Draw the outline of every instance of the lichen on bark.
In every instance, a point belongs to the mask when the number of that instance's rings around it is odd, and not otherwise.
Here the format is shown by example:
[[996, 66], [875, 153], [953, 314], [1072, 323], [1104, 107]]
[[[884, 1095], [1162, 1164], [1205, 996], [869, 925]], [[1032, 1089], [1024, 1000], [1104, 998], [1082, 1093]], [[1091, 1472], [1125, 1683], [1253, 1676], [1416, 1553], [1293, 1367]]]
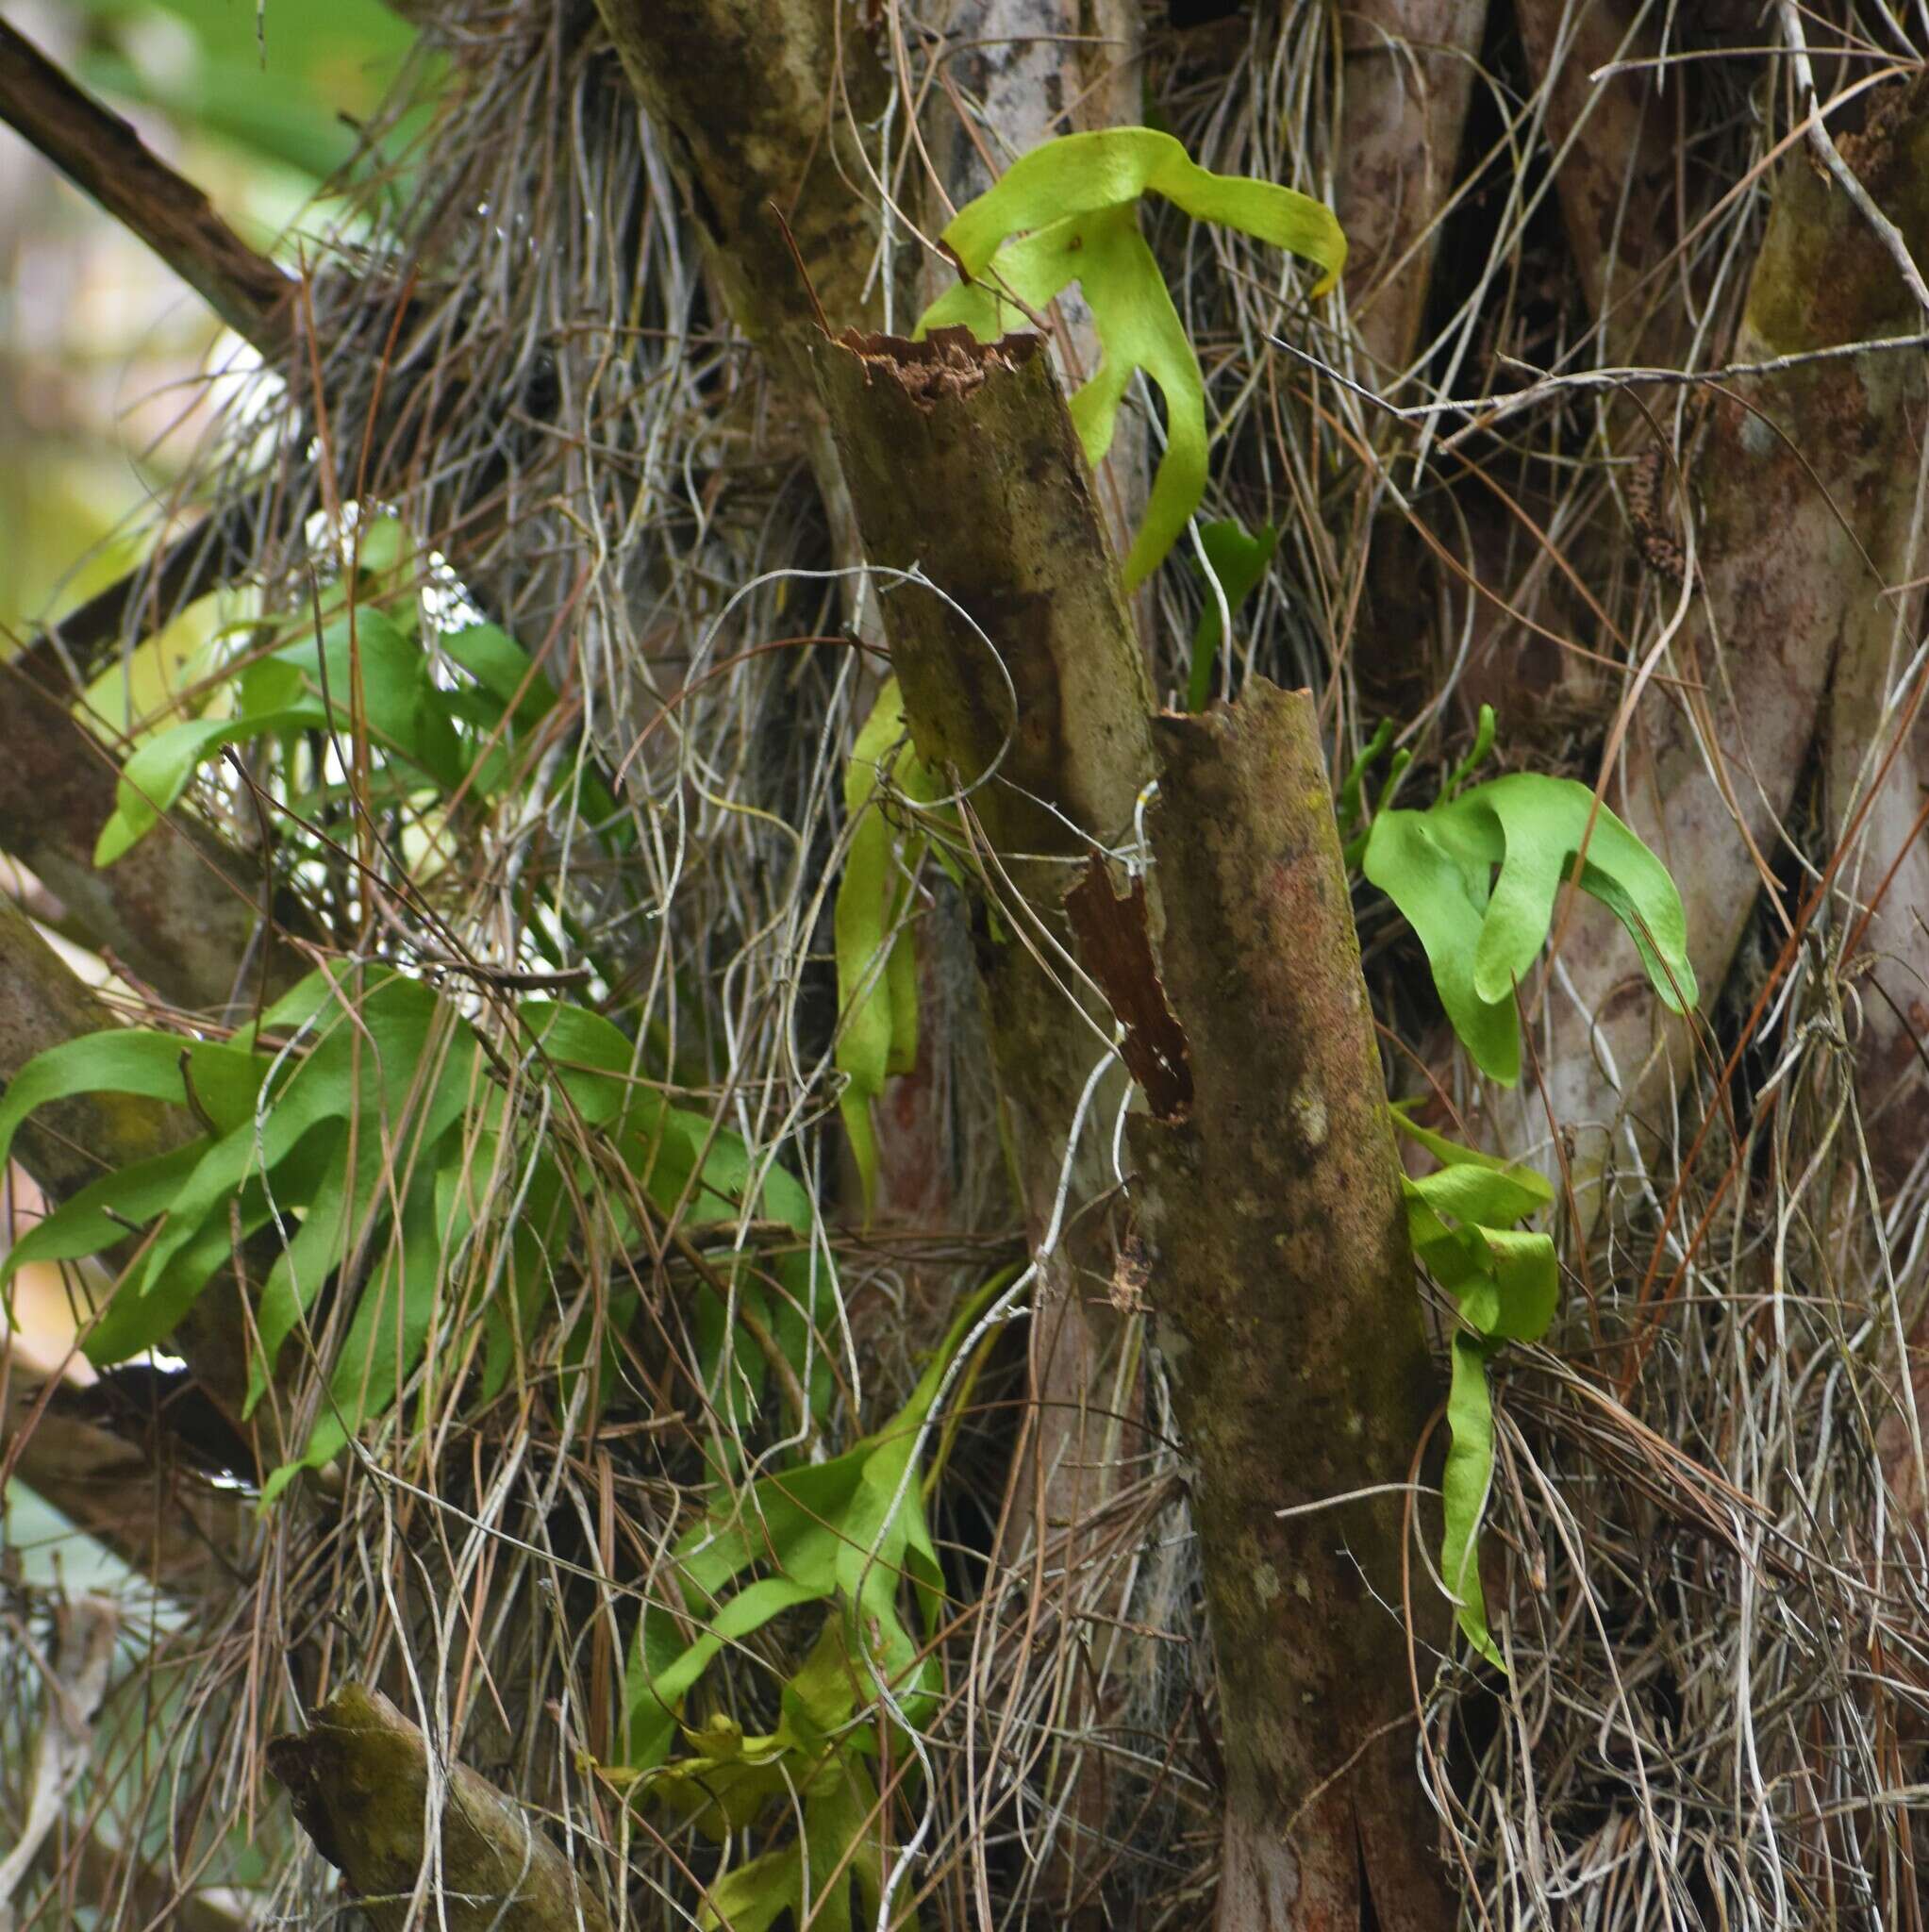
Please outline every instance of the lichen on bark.
[[[315, 1711], [306, 1732], [270, 1740], [268, 1768], [289, 1791], [298, 1819], [324, 1857], [339, 1869], [376, 1932], [401, 1932], [405, 1925], [433, 1923], [455, 1932], [608, 1932], [610, 1923], [598, 1894], [524, 1811], [465, 1764], [433, 1764], [424, 1734], [378, 1691], [349, 1682]], [[424, 1879], [430, 1804], [441, 1814], [439, 1857]], [[414, 1907], [419, 1882], [429, 1900], [425, 1917]]]
[[[1114, 1118], [1125, 1083], [1106, 1059], [1104, 1008], [1063, 970], [1072, 939], [1062, 898], [1089, 854], [1127, 836], [1151, 765], [1150, 687], [1084, 457], [1051, 365], [1036, 336], [982, 345], [955, 329], [919, 342], [854, 333], [814, 344], [818, 379], [877, 591], [908, 726], [922, 758], [960, 787], [995, 921], [980, 912], [976, 960], [1012, 1177], [1039, 1273], [1030, 1328], [1032, 1411], [1015, 1457], [1003, 1556], [1052, 1578], [1049, 1608], [1094, 1648], [1048, 1721], [1074, 1735], [1091, 1730], [1122, 1628], [1122, 1577], [1130, 1572], [1103, 1519], [1129, 1474], [1118, 1441], [1139, 1420], [1113, 1414], [1106, 1393], [1133, 1335], [1107, 1297], [1119, 1248], [1109, 1138], [1073, 1125]], [[1079, 1857], [1105, 1827], [1103, 1781], [1079, 1775], [1064, 1799], [1062, 1844], [1049, 1854], [1053, 1897], [1080, 1898]], [[1090, 1901], [1069, 1923], [1096, 1923]]]
[[[1425, 1802], [1414, 1774], [1408, 1631], [1403, 1619], [1405, 1497], [1352, 1492], [1404, 1482], [1438, 1400], [1404, 1218], [1400, 1173], [1312, 699], [1253, 678], [1236, 707], [1156, 723], [1160, 791], [1148, 824], [1163, 913], [1158, 972], [1189, 1049], [1193, 1098], [1181, 1111], [1130, 1121], [1137, 1224], [1146, 1249], [1148, 1293], [1188, 1457], [1221, 1690], [1227, 1781], [1221, 1927], [1356, 1928], [1367, 1905], [1388, 1932], [1431, 1932], [1453, 1918]], [[1443, 1632], [1441, 1604], [1425, 1592], [1410, 1607], [1423, 1657]]]

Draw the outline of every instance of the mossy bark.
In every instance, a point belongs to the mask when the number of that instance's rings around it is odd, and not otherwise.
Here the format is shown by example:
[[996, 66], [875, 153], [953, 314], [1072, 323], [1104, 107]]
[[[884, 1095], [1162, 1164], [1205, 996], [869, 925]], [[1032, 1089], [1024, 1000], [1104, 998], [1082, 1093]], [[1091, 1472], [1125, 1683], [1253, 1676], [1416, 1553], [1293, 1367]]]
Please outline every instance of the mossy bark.
[[[1454, 1919], [1424, 1800], [1415, 1777], [1409, 1641], [1402, 1617], [1404, 1495], [1344, 1499], [1373, 1485], [1403, 1484], [1440, 1392], [1424, 1338], [1399, 1183], [1400, 1173], [1312, 699], [1251, 679], [1237, 707], [1156, 722], [1160, 790], [1149, 824], [1165, 924], [1156, 945], [1159, 976], [1187, 1045], [1190, 1095], [1130, 1122], [1137, 1211], [1156, 1325], [1188, 1455], [1220, 1679], [1227, 1784], [1222, 1932], [1324, 1932], [1376, 1923], [1390, 1932], [1435, 1932]], [[1422, 1660], [1443, 1634], [1442, 1606], [1425, 1585], [1412, 1609]], [[1116, 984], [1117, 959], [1089, 964]], [[1281, 1508], [1333, 1504], [1281, 1520]]]
[[[801, 342], [815, 311], [811, 291], [835, 328], [881, 317], [881, 296], [867, 288], [876, 239], [865, 160], [851, 130], [883, 110], [887, 81], [870, 35], [838, 0], [598, 0], [627, 75], [677, 167], [707, 257], [730, 314], [800, 397], [810, 391]], [[787, 225], [810, 283], [807, 289], [784, 234]]]
[[[998, 924], [979, 918], [977, 961], [1013, 1180], [1039, 1266], [1031, 1327], [1033, 1416], [1013, 1469], [1004, 1557], [1033, 1568], [1040, 1619], [1058, 1618], [1102, 1653], [1116, 1640], [1122, 1568], [1103, 1558], [1104, 1508], [1123, 1482], [1120, 1437], [1135, 1424], [1109, 1397], [1130, 1333], [1110, 1299], [1118, 1236], [1108, 1123], [1124, 1096], [1122, 1074], [1105, 1064], [1110, 1016], [1067, 985], [1065, 892], [1090, 849], [1129, 835], [1140, 789], [1151, 774], [1150, 687], [1084, 458], [1039, 338], [1026, 336], [982, 347], [961, 331], [940, 331], [925, 343], [856, 335], [816, 344], [818, 378], [870, 562], [892, 571], [918, 570], [929, 584], [879, 581], [883, 618], [913, 741], [931, 769], [956, 774]], [[1082, 1776], [1063, 1807], [1073, 1829], [1053, 1855], [1052, 1894], [1064, 1904], [1085, 1893], [1078, 1859], [1104, 1822], [1100, 1781]], [[1056, 1721], [1074, 1733], [1090, 1728], [1106, 1659], [1102, 1654], [1068, 1674]], [[1098, 1086], [1077, 1145], [1066, 1143], [1096, 1069]]]
[[[449, 1932], [608, 1932], [610, 1922], [593, 1884], [577, 1872], [524, 1811], [464, 1764], [439, 1766], [432, 1781], [429, 1747], [422, 1732], [380, 1693], [350, 1682], [315, 1712], [307, 1732], [270, 1740], [268, 1768], [289, 1790], [296, 1816], [324, 1857], [340, 1870], [376, 1932], [396, 1932], [420, 1923], [446, 1926]], [[441, 1818], [440, 1857], [425, 1885], [425, 1916], [412, 1906], [427, 1851], [431, 1785]]]

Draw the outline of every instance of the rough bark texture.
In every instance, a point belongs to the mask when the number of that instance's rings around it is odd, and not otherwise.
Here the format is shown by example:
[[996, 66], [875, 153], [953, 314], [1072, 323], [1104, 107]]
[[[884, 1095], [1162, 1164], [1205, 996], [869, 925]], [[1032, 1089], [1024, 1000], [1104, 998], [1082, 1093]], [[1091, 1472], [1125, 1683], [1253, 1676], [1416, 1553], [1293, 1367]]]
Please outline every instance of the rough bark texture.
[[401, 1932], [405, 1924], [432, 1924], [455, 1932], [607, 1932], [610, 1923], [592, 1884], [583, 1878], [523, 1810], [464, 1764], [444, 1766], [435, 1781], [441, 1820], [439, 1869], [428, 1874], [425, 1915], [411, 1908], [425, 1856], [431, 1788], [429, 1751], [423, 1733], [381, 1694], [351, 1682], [315, 1712], [308, 1731], [270, 1740], [269, 1770], [289, 1790], [296, 1816], [326, 1860], [339, 1868], [376, 1932]]
[[[1077, 1104], [1105, 1049], [1044, 953], [1070, 941], [1061, 898], [1092, 843], [1128, 833], [1138, 795], [1151, 770], [1149, 684], [1079, 445], [1039, 338], [1014, 337], [988, 349], [945, 330], [925, 343], [856, 335], [817, 347], [819, 380], [869, 558], [882, 567], [921, 570], [944, 596], [908, 583], [886, 591], [882, 610], [914, 743], [933, 770], [956, 772], [992, 861], [1004, 937], [981, 931], [977, 960], [1007, 1143], [1035, 1254], [1054, 1218]], [[1097, 1514], [1120, 1485], [1115, 1445], [1120, 1427], [1103, 1395], [1122, 1327], [1107, 1298], [1117, 1231], [1099, 1205], [1113, 1187], [1107, 1138], [1089, 1128], [1072, 1157], [1062, 1241], [1042, 1264], [1030, 1336], [1037, 1417], [1013, 1477], [1017, 1518], [1005, 1549], [1046, 1565], [1044, 1613], [1073, 1617], [1093, 1605], [1116, 1618], [1116, 1589], [1100, 1565], [1085, 1567], [1104, 1530]], [[1097, 1643], [1090, 1674], [1067, 1679], [1063, 1721], [1074, 1730], [1089, 1725], [1106, 1661]], [[1078, 1832], [1100, 1827], [1099, 1790], [1086, 1783], [1066, 1807]], [[1093, 1123], [1111, 1119], [1122, 1084], [1108, 1072], [1090, 1111]], [[1078, 1895], [1075, 1847], [1051, 1883], [1060, 1899]]]
[[1347, 298], [1359, 338], [1384, 384], [1405, 370], [1415, 350], [1430, 285], [1439, 214], [1455, 185], [1460, 146], [1487, 12], [1486, 0], [1367, 0], [1343, 11], [1344, 92], [1339, 132], [1337, 211], [1348, 238]]
[[[986, 348], [952, 328], [921, 342], [850, 335], [819, 349], [820, 381], [871, 561], [897, 570], [918, 565], [944, 596], [905, 586], [886, 590], [887, 626], [913, 737], [924, 760], [976, 784], [996, 764], [996, 777], [973, 792], [972, 805], [999, 853], [1064, 857], [1127, 827], [1149, 766], [1150, 688], [1135, 645], [1116, 567], [1105, 543], [1082, 453], [1038, 336], [1020, 335]], [[1050, 863], [1013, 874], [1042, 887]]]
[[[91, 941], [173, 1004], [233, 1020], [252, 1008], [262, 987], [273, 1000], [309, 970], [305, 957], [286, 943], [278, 925], [260, 919], [264, 881], [214, 834], [176, 811], [112, 866], [96, 869], [92, 855], [99, 833], [114, 808], [118, 774], [110, 752], [73, 717], [65, 702], [25, 674], [0, 665], [0, 848], [25, 864], [57, 897]], [[307, 930], [301, 908], [284, 898], [277, 908], [280, 918]]]
[[[1277, 1510], [1404, 1479], [1438, 1396], [1423, 1332], [1399, 1186], [1399, 1171], [1313, 703], [1253, 679], [1236, 708], [1156, 722], [1161, 789], [1149, 824], [1164, 912], [1160, 976], [1189, 1046], [1193, 1100], [1166, 1117], [1134, 1116], [1130, 1128], [1155, 1324], [1187, 1449], [1221, 1684], [1226, 1776], [1225, 1858], [1218, 1923], [1224, 1932], [1355, 1932], [1362, 1924], [1431, 1932], [1454, 1921], [1432, 1822], [1414, 1774], [1407, 1638], [1401, 1622], [1403, 1496], [1385, 1495], [1280, 1521]], [[1423, 1645], [1441, 1621], [1431, 1591], [1415, 1607]]]
[[[1898, 600], [1883, 591], [1912, 576], [1922, 386], [1918, 357], [1872, 355], [1736, 385], [1714, 397], [1690, 474], [1700, 507], [1698, 593], [1661, 669], [1686, 687], [1648, 687], [1606, 798], [1669, 864], [1690, 911], [1690, 958], [1707, 998], [1721, 989], [1756, 901], [1761, 861], [1771, 861], [1809, 752], [1824, 691], [1850, 666], [1887, 665], [1899, 625]], [[1583, 1223], [1591, 1226], [1603, 1208], [1597, 1185], [1613, 1133], [1655, 1127], [1664, 1100], [1692, 1066], [1686, 1030], [1663, 1014], [1624, 939], [1606, 913], [1589, 906], [1572, 919], [1561, 955], [1570, 984], [1549, 989], [1546, 1028], [1537, 1043], [1555, 1119], [1576, 1129], [1572, 1172]], [[1798, 154], [1782, 162], [1734, 354], [1742, 362], [1892, 333], [1908, 319], [1900, 277], [1854, 208]], [[1537, 1141], [1546, 1130], [1540, 1097], [1527, 1094], [1519, 1132]], [[1929, 223], [1898, 206], [1906, 231], [1929, 241]], [[1916, 119], [1907, 133], [1911, 156], [1929, 124]]]
[[[719, 305], [761, 353], [777, 406], [757, 431], [801, 441], [819, 491], [838, 564], [855, 566], [862, 555], [843, 478], [817, 399], [806, 344], [820, 315], [831, 327], [888, 325], [897, 319], [891, 298], [907, 276], [910, 256], [872, 275], [880, 238], [873, 168], [859, 136], [885, 109], [889, 84], [873, 42], [878, 29], [840, 0], [597, 0], [628, 80], [677, 175]], [[867, 607], [856, 597], [854, 613], [865, 623]]]

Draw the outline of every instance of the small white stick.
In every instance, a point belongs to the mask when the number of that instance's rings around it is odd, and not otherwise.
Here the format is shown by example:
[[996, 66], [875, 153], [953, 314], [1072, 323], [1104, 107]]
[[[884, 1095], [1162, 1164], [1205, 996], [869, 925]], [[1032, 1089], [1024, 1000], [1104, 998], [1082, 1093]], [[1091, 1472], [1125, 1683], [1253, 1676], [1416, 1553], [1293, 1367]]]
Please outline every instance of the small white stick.
[[85, 1594], [60, 1605], [58, 1610], [58, 1646], [54, 1663], [40, 1660], [46, 1686], [46, 1707], [36, 1743], [28, 1806], [19, 1840], [0, 1862], [0, 1932], [12, 1932], [15, 1919], [10, 1898], [26, 1875], [89, 1757], [93, 1717], [104, 1697], [120, 1621], [118, 1607], [106, 1598]]

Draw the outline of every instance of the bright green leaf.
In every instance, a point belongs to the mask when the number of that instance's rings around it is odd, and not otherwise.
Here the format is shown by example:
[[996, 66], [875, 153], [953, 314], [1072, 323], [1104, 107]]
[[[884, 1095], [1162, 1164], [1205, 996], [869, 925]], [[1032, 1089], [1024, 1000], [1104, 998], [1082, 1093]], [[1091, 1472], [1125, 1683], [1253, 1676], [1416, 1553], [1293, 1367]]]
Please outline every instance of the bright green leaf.
[[1473, 975], [1487, 900], [1486, 880], [1469, 873], [1440, 840], [1430, 812], [1382, 809], [1373, 820], [1362, 861], [1366, 877], [1389, 896], [1413, 927], [1424, 949], [1438, 993], [1454, 1029], [1484, 1073], [1510, 1087], [1518, 1080], [1520, 1065], [1518, 1021], [1512, 1002], [1488, 1003], [1475, 992]]
[[1491, 1398], [1488, 1384], [1486, 1351], [1476, 1339], [1462, 1334], [1455, 1338], [1448, 1411], [1451, 1437], [1442, 1481], [1445, 1529], [1442, 1552], [1443, 1579], [1455, 1603], [1458, 1624], [1478, 1652], [1496, 1666], [1505, 1668], [1489, 1632], [1479, 1569], [1478, 1538], [1491, 1483], [1494, 1457]]
[[909, 833], [899, 857], [899, 838], [876, 798], [884, 774], [915, 796], [929, 791], [907, 739], [898, 681], [887, 678], [854, 745], [844, 780], [846, 816], [853, 829], [834, 906], [833, 924], [840, 1014], [835, 1062], [848, 1081], [840, 1105], [868, 1209], [876, 1192], [877, 1154], [870, 1105], [882, 1092], [888, 1074], [908, 1072], [915, 1063], [917, 1030], [916, 965], [909, 934], [901, 927], [908, 894], [907, 877], [923, 850], [923, 837]]
[[120, 1093], [179, 1105], [187, 1103], [182, 1069], [183, 1056], [193, 1044], [178, 1036], [143, 1028], [114, 1027], [64, 1041], [35, 1056], [7, 1086], [0, 1097], [0, 1166], [5, 1163], [19, 1126], [33, 1110], [45, 1104], [83, 1094]]
[[17, 1270], [31, 1263], [75, 1259], [94, 1255], [128, 1238], [130, 1226], [139, 1227], [165, 1211], [201, 1156], [206, 1143], [197, 1141], [109, 1174], [90, 1184], [20, 1236], [0, 1261], [0, 1289], [4, 1289]]
[[1015, 161], [996, 184], [956, 215], [940, 238], [957, 259], [968, 280], [927, 308], [917, 330], [961, 325], [988, 341], [1022, 323], [1024, 308], [1040, 309], [1073, 281], [1079, 281], [1100, 340], [1102, 363], [1069, 406], [1089, 460], [1096, 465], [1110, 447], [1118, 410], [1135, 373], [1142, 370], [1161, 391], [1167, 413], [1167, 446], [1153, 483], [1144, 521], [1124, 564], [1127, 588], [1136, 588], [1171, 550], [1204, 495], [1207, 442], [1203, 375], [1156, 263], [1138, 226], [1137, 204], [1147, 192], [1158, 193], [1198, 220], [1232, 226], [1316, 263], [1323, 272], [1312, 293], [1322, 295], [1337, 281], [1347, 253], [1344, 236], [1330, 209], [1291, 189], [1252, 178], [1217, 175], [1194, 164], [1176, 139], [1148, 127], [1120, 127], [1065, 136], [1043, 143]]
[[1391, 897], [1421, 938], [1447, 1017], [1483, 1072], [1509, 1086], [1519, 1078], [1520, 1047], [1513, 992], [1547, 942], [1558, 893], [1585, 845], [1579, 887], [1609, 908], [1632, 937], [1651, 982], [1666, 1006], [1688, 1012], [1698, 998], [1680, 896], [1665, 868], [1634, 833], [1577, 781], [1514, 773], [1484, 783], [1422, 811], [1383, 808], [1375, 818], [1363, 855], [1365, 875]]
[[794, 1843], [740, 1864], [711, 1883], [698, 1920], [700, 1932], [767, 1932], [787, 1912], [799, 1919], [803, 1911], [801, 1851]]

